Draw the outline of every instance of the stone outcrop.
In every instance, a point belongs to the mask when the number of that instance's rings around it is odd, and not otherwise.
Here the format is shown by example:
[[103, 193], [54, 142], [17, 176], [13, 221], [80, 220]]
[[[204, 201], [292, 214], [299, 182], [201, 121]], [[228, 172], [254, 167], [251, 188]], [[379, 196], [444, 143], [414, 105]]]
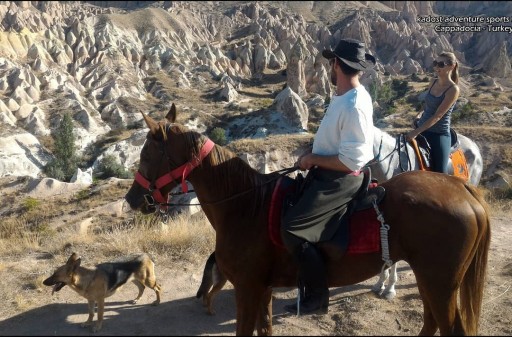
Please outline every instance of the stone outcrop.
[[303, 102], [299, 95], [292, 90], [288, 85], [286, 88], [277, 95], [273, 103], [272, 107], [278, 112], [282, 114], [292, 127], [304, 130], [307, 130], [307, 124], [309, 112], [307, 105]]
[[43, 147], [35, 136], [29, 133], [25, 132], [23, 133], [17, 133], [0, 137], [0, 177], [9, 176], [26, 176], [37, 177], [40, 173], [43, 167], [47, 164], [50, 159], [50, 155]]
[[512, 74], [512, 69], [510, 59], [507, 52], [507, 47], [504, 41], [499, 48], [500, 49], [496, 48], [495, 52], [489, 53], [482, 63], [481, 66], [485, 73], [492, 77], [502, 78], [505, 77], [510, 77]]
[[[313, 2], [293, 5], [304, 12], [295, 12], [286, 4], [202, 2], [73, 2], [9, 1], [0, 4], [0, 124], [5, 131], [0, 136], [8, 145], [9, 153], [16, 153], [24, 169], [16, 170], [11, 169], [13, 161], [6, 155], [0, 157], [0, 174], [39, 175], [45, 162], [36, 152], [48, 154], [37, 139], [48, 138], [57, 126], [55, 122], [64, 111], [71, 111], [75, 121], [78, 149], [82, 152], [111, 130], [130, 127], [140, 122], [139, 105], [157, 99], [164, 106], [174, 97], [167, 86], [154, 80], [155, 73], [167, 77], [181, 90], [203, 90], [201, 77], [206, 74], [219, 83], [219, 98], [235, 104], [242, 99], [240, 83], [262, 80], [268, 73], [286, 71], [288, 89], [283, 90], [275, 100], [274, 107], [296, 128], [305, 130], [308, 122], [307, 107], [304, 102], [318, 95], [325, 97], [331, 95], [330, 70], [320, 51], [335, 47], [340, 37], [355, 37], [365, 42], [378, 63], [374, 70], [362, 75], [361, 83], [381, 82], [385, 72], [395, 75], [423, 74], [437, 54], [446, 50], [455, 52], [467, 74], [473, 68], [479, 68], [492, 77], [509, 77], [512, 72], [510, 64], [511, 36], [506, 33], [438, 33], [433, 25], [419, 23], [416, 19], [420, 16], [446, 15], [450, 13], [498, 15], [494, 2], [469, 3], [421, 1], [347, 2], [329, 2], [330, 12], [317, 13]], [[132, 166], [137, 160], [132, 152], [138, 150], [125, 139], [106, 151], [120, 156], [122, 165]], [[16, 134], [24, 138], [29, 133], [40, 145], [26, 148], [9, 138]], [[257, 125], [250, 134], [267, 135], [273, 128]], [[499, 8], [510, 11], [512, 5], [500, 3]], [[321, 19], [311, 20], [317, 14]]]

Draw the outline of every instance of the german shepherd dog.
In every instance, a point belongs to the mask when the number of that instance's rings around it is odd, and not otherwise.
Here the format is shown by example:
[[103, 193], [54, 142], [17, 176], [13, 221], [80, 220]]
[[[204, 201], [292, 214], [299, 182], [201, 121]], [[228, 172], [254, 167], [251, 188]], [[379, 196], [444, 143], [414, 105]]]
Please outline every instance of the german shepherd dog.
[[202, 298], [203, 306], [207, 307], [208, 314], [212, 315], [216, 314], [213, 308], [213, 300], [215, 296], [223, 287], [226, 283], [227, 279], [220, 271], [217, 266], [215, 256], [215, 252], [213, 252], [206, 261], [203, 273], [202, 281], [195, 298]]
[[[76, 253], [73, 253], [64, 265], [56, 269], [53, 275], [43, 281], [44, 286], [53, 286], [52, 295], [67, 285], [79, 294], [88, 300], [88, 304], [89, 316], [86, 322], [82, 323], [82, 327], [91, 326], [92, 332], [98, 332], [102, 327], [104, 311], [105, 298], [114, 294], [121, 286], [130, 281], [136, 284], [139, 290], [138, 296], [131, 302], [135, 304], [141, 297], [146, 286], [154, 290], [157, 298], [152, 304], [157, 306], [160, 302], [161, 285], [156, 282], [154, 267], [154, 263], [147, 254], [142, 254], [127, 256], [118, 261], [114, 262], [101, 263], [93, 269], [86, 268], [80, 266], [81, 260]], [[95, 304], [97, 304], [98, 317], [95, 326], [93, 323]]]

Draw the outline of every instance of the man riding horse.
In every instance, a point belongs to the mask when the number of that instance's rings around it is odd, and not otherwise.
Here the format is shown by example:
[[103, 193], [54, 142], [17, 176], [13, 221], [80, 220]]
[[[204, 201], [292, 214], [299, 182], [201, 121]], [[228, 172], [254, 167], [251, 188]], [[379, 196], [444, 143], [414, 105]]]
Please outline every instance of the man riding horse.
[[373, 109], [371, 96], [359, 82], [359, 76], [362, 71], [372, 68], [375, 64], [375, 59], [372, 55], [365, 53], [365, 43], [352, 39], [342, 39], [334, 50], [324, 50], [322, 55], [329, 60], [331, 68], [331, 80], [336, 89], [314, 139], [312, 148], [298, 158], [296, 165], [302, 170], [309, 170], [304, 187], [296, 200], [289, 204], [283, 216], [281, 232], [284, 244], [299, 267], [299, 284], [305, 286], [301, 292], [304, 296], [299, 303], [285, 306], [285, 310], [294, 313], [308, 314], [320, 311], [326, 313], [329, 297], [326, 268], [323, 258], [315, 247], [314, 243], [330, 240], [338, 229], [342, 218], [345, 214], [349, 203], [361, 186], [363, 179], [361, 171], [365, 164], [373, 158]]

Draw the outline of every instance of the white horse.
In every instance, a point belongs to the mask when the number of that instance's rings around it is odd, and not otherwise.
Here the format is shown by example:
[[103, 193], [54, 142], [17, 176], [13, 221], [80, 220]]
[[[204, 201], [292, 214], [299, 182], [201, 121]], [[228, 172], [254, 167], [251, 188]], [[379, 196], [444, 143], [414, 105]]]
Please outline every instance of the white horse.
[[[375, 178], [380, 183], [389, 179], [393, 176], [409, 170], [419, 170], [421, 166], [413, 148], [410, 144], [405, 142], [401, 136], [394, 137], [387, 133], [375, 127], [374, 130], [374, 159], [367, 165], [371, 170], [372, 178]], [[477, 144], [465, 136], [457, 134], [457, 142], [452, 146], [462, 149], [466, 159], [469, 173], [469, 182], [475, 186], [479, 183], [483, 170], [483, 162], [481, 154]], [[389, 268], [383, 270], [377, 282], [372, 288], [374, 292], [387, 299], [391, 299], [396, 295], [395, 286], [397, 279], [397, 262]], [[453, 169], [451, 159], [449, 160], [449, 173], [453, 175]], [[389, 280], [387, 287], [384, 283]]]

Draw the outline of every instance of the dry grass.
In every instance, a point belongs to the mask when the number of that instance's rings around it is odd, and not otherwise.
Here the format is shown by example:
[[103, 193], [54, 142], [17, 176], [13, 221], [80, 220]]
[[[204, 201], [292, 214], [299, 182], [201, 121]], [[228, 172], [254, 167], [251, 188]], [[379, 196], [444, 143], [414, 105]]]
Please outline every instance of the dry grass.
[[[72, 251], [87, 255], [87, 260], [98, 262], [106, 258], [139, 251], [147, 252], [164, 259], [176, 261], [181, 260], [185, 261], [209, 254], [214, 247], [214, 231], [202, 212], [192, 216], [183, 215], [177, 216], [165, 222], [160, 218], [146, 216], [133, 212], [125, 213], [120, 216], [104, 213], [103, 206], [113, 201], [122, 199], [132, 181], [127, 180], [97, 182], [89, 188], [72, 196], [59, 198], [33, 199], [13, 198], [12, 210], [10, 216], [3, 216], [0, 225], [0, 274], [12, 268], [9, 261], [19, 261], [31, 254], [41, 254], [52, 257], [66, 257]], [[80, 224], [88, 218], [92, 223], [84, 229]], [[39, 288], [40, 281], [33, 280], [34, 287]]]
[[[28, 210], [20, 199], [20, 205], [12, 205], [18, 212], [3, 218], [0, 225], [0, 300], [4, 304], [0, 309], [0, 317], [6, 317], [38, 307], [40, 298], [34, 294], [42, 293], [46, 287], [41, 283], [58, 266], [65, 262], [71, 253], [75, 252], [82, 257], [84, 265], [91, 267], [98, 263], [136, 252], [145, 252], [151, 255], [157, 264], [178, 266], [193, 262], [202, 261], [214, 248], [215, 235], [213, 229], [202, 212], [192, 215], [180, 215], [163, 222], [162, 218], [131, 212], [118, 217], [107, 217], [96, 210], [102, 205], [123, 197], [127, 190], [125, 185], [130, 181], [120, 181], [118, 185], [103, 181], [94, 186], [77, 201], [76, 196], [61, 199], [53, 198], [28, 203], [33, 207]], [[82, 220], [88, 217], [93, 219], [91, 226], [84, 231], [79, 226]]]
[[[186, 260], [193, 259], [199, 255], [203, 256], [212, 250], [214, 239], [214, 231], [201, 213], [193, 217], [183, 215], [171, 219], [165, 223], [160, 220], [150, 216], [137, 216], [111, 224], [104, 224], [103, 229], [88, 230], [85, 234], [79, 233], [72, 225], [58, 231], [51, 230], [41, 231], [23, 218], [18, 220], [19, 230], [11, 230], [9, 234], [2, 235], [0, 242], [0, 256], [8, 261], [17, 256], [21, 256], [28, 251], [41, 253], [46, 252], [54, 256], [62, 254], [66, 255], [71, 251], [94, 253], [94, 257], [111, 257], [130, 253], [136, 251], [141, 251], [172, 260]], [[10, 220], [6, 223], [10, 223], [14, 220]], [[5, 265], [0, 270], [5, 269]]]

